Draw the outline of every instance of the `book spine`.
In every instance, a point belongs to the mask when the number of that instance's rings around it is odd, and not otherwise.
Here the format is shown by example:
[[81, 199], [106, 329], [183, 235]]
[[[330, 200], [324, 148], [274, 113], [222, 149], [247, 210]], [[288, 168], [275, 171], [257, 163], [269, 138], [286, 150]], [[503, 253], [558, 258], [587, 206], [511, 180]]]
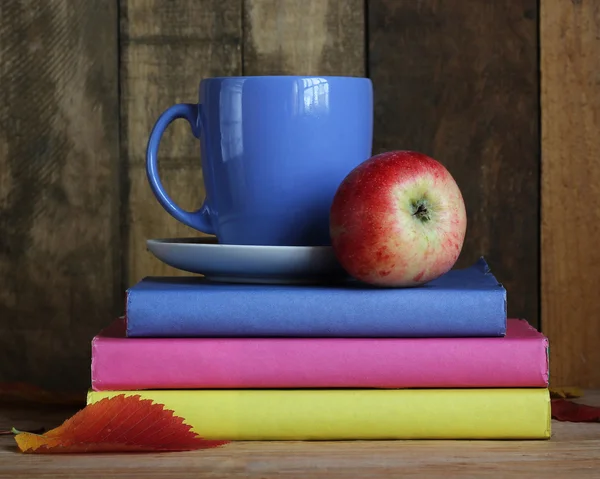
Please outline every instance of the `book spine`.
[[166, 339], [140, 338], [133, 341], [125, 339], [95, 338], [92, 344], [92, 389], [97, 390], [181, 389], [326, 388], [439, 388], [548, 387], [547, 339], [543, 338], [519, 339], [456, 338], [452, 339]]
[[162, 391], [88, 392], [88, 404], [118, 394], [135, 395], [162, 404], [189, 423], [195, 432], [207, 439], [232, 440], [370, 440], [397, 439], [546, 439], [550, 437], [550, 397], [547, 389], [534, 388], [530, 389], [512, 389], [428, 390], [424, 389], [402, 390], [228, 390]]
[[398, 294], [386, 290], [352, 291], [304, 290], [300, 288], [284, 292], [276, 290], [263, 292], [247, 291], [242, 288], [226, 293], [219, 291], [128, 291], [126, 312], [127, 336], [133, 337], [409, 337], [498, 337], [506, 334], [506, 290], [500, 288], [487, 290], [460, 290], [436, 293], [422, 289], [416, 289]]

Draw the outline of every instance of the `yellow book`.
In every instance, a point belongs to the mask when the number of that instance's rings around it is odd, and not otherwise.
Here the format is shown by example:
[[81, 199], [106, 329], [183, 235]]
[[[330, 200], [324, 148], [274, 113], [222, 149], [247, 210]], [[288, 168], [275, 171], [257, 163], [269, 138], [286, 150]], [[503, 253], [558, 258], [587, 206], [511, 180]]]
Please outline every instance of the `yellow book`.
[[182, 418], [201, 436], [208, 439], [243, 440], [366, 440], [389, 439], [546, 439], [550, 437], [550, 399], [548, 389], [541, 388], [519, 389], [333, 389], [274, 390], [156, 390], [134, 391], [89, 391], [87, 400], [89, 404], [117, 394], [136, 395], [160, 403]]

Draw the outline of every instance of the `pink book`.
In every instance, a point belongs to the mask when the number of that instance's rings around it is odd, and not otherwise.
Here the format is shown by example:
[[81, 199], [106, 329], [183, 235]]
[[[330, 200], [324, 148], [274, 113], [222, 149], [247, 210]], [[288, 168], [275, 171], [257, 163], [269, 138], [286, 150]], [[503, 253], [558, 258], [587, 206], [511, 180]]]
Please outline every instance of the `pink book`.
[[548, 387], [548, 339], [522, 319], [508, 319], [506, 337], [483, 338], [253, 338], [125, 338], [125, 322], [120, 318], [95, 337], [92, 343], [92, 390], [186, 389], [303, 388], [451, 388]]

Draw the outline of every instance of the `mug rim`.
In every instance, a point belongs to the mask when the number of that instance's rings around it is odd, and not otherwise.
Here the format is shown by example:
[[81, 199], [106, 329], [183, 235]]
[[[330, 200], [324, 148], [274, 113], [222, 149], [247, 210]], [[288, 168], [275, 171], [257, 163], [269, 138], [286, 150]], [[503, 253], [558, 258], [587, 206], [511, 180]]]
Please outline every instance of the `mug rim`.
[[365, 76], [352, 76], [330, 75], [241, 75], [237, 76], [216, 76], [203, 78], [200, 83], [213, 80], [223, 80], [260, 79], [308, 79], [341, 80], [355, 80], [372, 82], [370, 78]]

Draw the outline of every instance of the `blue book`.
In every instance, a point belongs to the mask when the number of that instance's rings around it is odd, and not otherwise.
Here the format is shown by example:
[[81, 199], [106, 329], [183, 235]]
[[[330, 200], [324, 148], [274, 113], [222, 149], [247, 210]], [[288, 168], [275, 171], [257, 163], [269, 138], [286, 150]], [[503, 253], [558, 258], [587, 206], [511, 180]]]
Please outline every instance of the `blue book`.
[[500, 337], [506, 335], [506, 290], [494, 277], [485, 261], [482, 257], [478, 262], [469, 268], [452, 270], [440, 277], [422, 286], [407, 288], [378, 288], [355, 282], [331, 285], [280, 285], [217, 283], [198, 277], [146, 277], [127, 291], [126, 316], [128, 337]]

